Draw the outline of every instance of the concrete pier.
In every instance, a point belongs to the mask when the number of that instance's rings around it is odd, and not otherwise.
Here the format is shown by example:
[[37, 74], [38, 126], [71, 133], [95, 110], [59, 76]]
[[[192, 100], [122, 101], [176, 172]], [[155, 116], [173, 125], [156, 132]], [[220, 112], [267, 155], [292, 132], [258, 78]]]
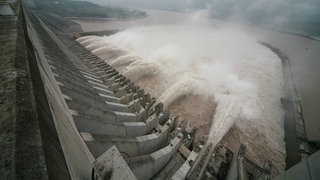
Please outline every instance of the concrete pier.
[[[189, 136], [184, 123], [183, 128], [176, 126], [177, 119], [164, 112], [162, 103], [155, 104], [155, 99], [89, 51], [73, 39], [69, 33], [79, 31], [79, 26], [66, 20], [60, 21], [58, 16], [29, 10], [28, 6], [33, 4], [27, 0], [21, 4], [16, 0], [12, 6], [15, 13], [11, 16], [0, 17], [0, 22], [5, 28], [1, 29], [1, 42], [7, 48], [1, 48], [1, 60], [2, 64], [1, 69], [1, 130], [1, 156], [0, 179], [64, 179], [91, 179], [91, 177], [117, 179], [125, 178], [134, 179], [150, 179], [164, 170], [165, 175], [173, 164], [175, 168], [172, 174], [184, 164], [187, 153], [177, 162], [174, 157], [181, 156], [179, 148], [189, 153], [188, 148], [191, 143], [185, 144]], [[108, 163], [111, 159], [115, 163]]]

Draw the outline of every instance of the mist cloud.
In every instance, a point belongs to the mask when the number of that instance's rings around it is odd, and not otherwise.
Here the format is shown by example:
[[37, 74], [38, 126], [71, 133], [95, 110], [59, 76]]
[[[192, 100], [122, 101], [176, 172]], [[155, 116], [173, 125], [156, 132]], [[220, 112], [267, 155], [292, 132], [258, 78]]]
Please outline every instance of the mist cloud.
[[254, 127], [266, 137], [269, 144], [279, 152], [284, 152], [283, 131], [283, 114], [280, 102], [283, 81], [281, 63], [278, 57], [268, 49], [258, 43], [256, 39], [236, 28], [220, 26], [218, 27], [210, 22], [210, 13], [204, 10], [192, 12], [187, 20], [171, 25], [157, 25], [137, 27], [125, 30], [110, 36], [100, 37], [84, 37], [77, 40], [110, 64], [117, 65], [115, 68], [135, 82], [144, 77], [157, 78], [156, 84], [150, 93], [167, 107], [173, 102], [182, 96], [199, 95], [212, 99], [217, 105], [210, 132], [210, 139], [214, 144], [218, 143], [229, 130], [234, 125], [243, 132]]
[[244, 23], [248, 23], [252, 25], [259, 25], [273, 29], [312, 35], [316, 35], [320, 34], [320, 10], [320, 1], [316, 0], [303, 0], [305, 1], [297, 0], [164, 0], [160, 1], [154, 0], [124, 0], [120, 1], [116, 0], [93, 0], [91, 1], [106, 5], [112, 5], [129, 7], [140, 8], [152, 8], [183, 12], [192, 12], [203, 9], [208, 10], [209, 14], [213, 18]]
[[[127, 29], [110, 36], [99, 37], [95, 36], [79, 38], [78, 41], [130, 79], [145, 89], [144, 85], [149, 88], [147, 92], [156, 97], [158, 102], [163, 102], [166, 108], [182, 97], [196, 95], [214, 101], [217, 105], [216, 109], [211, 109], [214, 114], [210, 131], [210, 141], [216, 145], [229, 131], [232, 126], [244, 133], [249, 143], [263, 142], [265, 150], [274, 155], [271, 159], [279, 171], [284, 169], [285, 150], [283, 120], [283, 113], [280, 102], [283, 80], [281, 62], [278, 56], [262, 45], [254, 38], [231, 23], [227, 24], [220, 21], [212, 21], [212, 5], [205, 5], [206, 8], [196, 11], [190, 11], [188, 18], [167, 24], [159, 24], [155, 23]], [[195, 104], [183, 104], [191, 109]], [[249, 138], [254, 134], [259, 134], [258, 138]], [[259, 154], [259, 157], [268, 156], [265, 154]], [[192, 121], [201, 121], [201, 119], [195, 119]]]

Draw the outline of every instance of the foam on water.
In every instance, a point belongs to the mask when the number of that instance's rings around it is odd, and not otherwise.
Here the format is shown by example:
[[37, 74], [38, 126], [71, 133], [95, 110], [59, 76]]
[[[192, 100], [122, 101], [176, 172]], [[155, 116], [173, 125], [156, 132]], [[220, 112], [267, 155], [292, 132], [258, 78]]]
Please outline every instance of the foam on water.
[[[278, 170], [284, 170], [285, 152], [283, 121], [283, 114], [280, 101], [282, 90], [283, 79], [280, 59], [268, 49], [259, 44], [256, 40], [243, 32], [229, 27], [216, 27], [207, 23], [191, 21], [185, 24], [151, 26], [134, 28], [123, 31], [110, 36], [100, 37], [82, 37], [79, 42], [90, 49], [94, 53], [116, 68], [130, 79], [145, 88], [167, 107], [175, 101], [185, 96], [192, 95], [200, 96], [199, 103], [204, 102], [208, 99], [217, 103], [216, 109], [212, 109], [214, 115], [211, 119], [212, 123], [209, 138], [212, 143], [217, 144], [224, 138], [224, 142], [230, 142], [226, 136], [232, 126], [240, 135], [239, 141], [248, 143], [254, 150], [250, 151], [252, 157], [261, 157], [272, 160]], [[189, 101], [189, 104], [182, 104], [191, 108], [196, 105]], [[189, 121], [205, 121], [205, 119], [189, 119], [185, 117]], [[257, 146], [257, 140], [263, 142], [263, 146]], [[258, 134], [259, 138], [251, 138]], [[124, 68], [117, 68], [124, 65]], [[151, 82], [155, 86], [150, 86]]]
[[159, 71], [160, 70], [158, 65], [154, 63], [147, 63], [140, 61], [136, 61], [132, 63], [122, 70], [124, 71], [121, 72], [124, 76], [129, 77], [130, 77], [130, 80], [135, 81], [141, 78], [142, 77], [149, 75], [154, 75], [158, 73]]
[[112, 67], [117, 68], [119, 66], [130, 64], [136, 61], [141, 61], [140, 58], [141, 57], [126, 54], [126, 55], [121, 56], [112, 61], [110, 64]]
[[86, 46], [97, 41], [99, 38], [98, 36], [90, 36], [89, 38], [85, 38], [78, 41], [79, 42], [84, 46]]
[[189, 77], [188, 78], [184, 78], [178, 81], [167, 89], [167, 90], [163, 92], [161, 96], [157, 99], [158, 102], [162, 102], [163, 103], [165, 107], [169, 106], [172, 102], [178, 99], [179, 97], [190, 94], [196, 94], [199, 86], [199, 81]]
[[98, 36], [92, 35], [88, 36], [85, 36], [81, 37], [76, 40], [77, 42], [81, 43], [86, 40], [89, 39], [90, 39]]

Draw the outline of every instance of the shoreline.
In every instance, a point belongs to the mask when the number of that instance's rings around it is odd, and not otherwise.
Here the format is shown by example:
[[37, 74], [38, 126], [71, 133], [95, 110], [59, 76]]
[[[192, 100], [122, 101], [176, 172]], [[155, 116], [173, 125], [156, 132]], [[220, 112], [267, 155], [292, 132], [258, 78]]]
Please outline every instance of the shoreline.
[[290, 61], [287, 55], [279, 49], [263, 41], [259, 41], [259, 43], [268, 48], [277, 55], [280, 59], [282, 64], [282, 68], [284, 79], [283, 92], [284, 90], [284, 97], [281, 98], [281, 103], [285, 112], [284, 123], [285, 138], [286, 148], [286, 169], [288, 169], [301, 161], [303, 157], [307, 156], [313, 153], [308, 150], [313, 150], [308, 143], [305, 127], [305, 123], [303, 118], [303, 114], [301, 102], [301, 98], [298, 94], [297, 90], [294, 83], [292, 70], [291, 69]]
[[67, 17], [65, 18], [72, 21], [73, 20], [81, 20], [96, 21], [112, 21], [110, 22], [115, 21], [130, 21], [143, 19], [148, 17], [150, 15], [145, 15], [147, 16], [132, 18], [107, 18], [91, 17]]

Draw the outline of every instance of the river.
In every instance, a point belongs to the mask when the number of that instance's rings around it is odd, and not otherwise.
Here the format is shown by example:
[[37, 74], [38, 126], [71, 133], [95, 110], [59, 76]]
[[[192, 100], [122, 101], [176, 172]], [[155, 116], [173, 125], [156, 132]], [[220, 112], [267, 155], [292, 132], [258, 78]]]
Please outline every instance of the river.
[[[256, 68], [251, 70], [252, 76], [268, 81], [268, 83], [257, 83], [264, 93], [258, 93], [259, 100], [271, 101], [275, 104], [261, 105], [262, 102], [258, 101], [258, 105], [263, 106], [272, 106], [265, 109], [261, 108], [265, 117], [258, 118], [261, 125], [257, 124], [253, 121], [249, 121], [245, 123], [235, 123], [238, 125], [233, 125], [235, 120], [229, 117], [230, 111], [241, 111], [237, 105], [241, 102], [247, 103], [247, 98], [237, 102], [227, 99], [217, 107], [207, 96], [200, 96], [190, 91], [180, 88], [178, 90], [183, 91], [185, 97], [177, 99], [169, 105], [173, 112], [181, 112], [184, 116], [195, 120], [191, 122], [191, 126], [196, 126], [201, 127], [203, 131], [210, 131], [211, 119], [217, 108], [216, 119], [230, 119], [230, 121], [221, 121], [213, 120], [213, 127], [211, 127], [211, 133], [216, 129], [225, 129], [227, 134], [222, 136], [218, 141], [235, 151], [241, 141], [249, 143], [248, 154], [256, 161], [260, 163], [265, 159], [269, 159], [273, 161], [277, 170], [276, 174], [284, 170], [284, 159], [285, 155], [283, 143], [283, 120], [280, 113], [276, 109], [278, 104], [271, 99], [276, 98], [276, 102], [282, 94], [280, 93], [274, 97], [271, 92], [276, 91], [275, 89], [280, 87], [282, 76], [276, 73], [281, 72], [278, 67], [274, 69], [267, 69], [273, 66], [263, 61], [260, 66], [266, 65], [262, 69], [258, 69], [257, 64], [248, 63], [249, 67]], [[301, 96], [303, 112], [308, 138], [312, 140], [320, 138], [320, 122], [314, 119], [320, 119], [320, 83], [317, 82], [317, 78], [320, 77], [320, 62], [318, 53], [320, 49], [320, 42], [314, 40], [293, 35], [268, 30], [255, 27], [223, 22], [215, 20], [201, 22], [205, 12], [203, 11], [193, 15], [191, 19], [187, 18], [190, 23], [199, 22], [203, 25], [213, 27], [221, 30], [228, 29], [228, 35], [232, 36], [239, 31], [249, 37], [258, 40], [266, 42], [286, 53], [290, 60], [292, 66], [293, 78], [295, 82], [298, 93]], [[168, 30], [169, 34], [163, 34], [169, 36], [175, 35], [170, 38], [179, 38], [180, 33], [175, 34], [177, 31], [174, 26], [181, 24], [186, 24], [186, 14], [165, 11], [153, 10], [147, 10], [149, 16], [146, 18], [135, 20], [108, 21], [104, 20], [73, 20], [81, 25], [84, 31], [98, 31], [114, 29], [126, 30], [126, 29], [143, 27], [139, 31], [141, 35], [145, 31], [146, 35], [159, 27], [166, 27], [161, 31], [164, 32]], [[159, 80], [159, 77], [145, 77], [135, 82], [157, 98], [161, 98], [161, 90], [170, 89], [171, 86], [161, 86], [153, 84], [154, 80]], [[240, 64], [240, 71], [245, 71], [245, 76], [249, 76], [246, 65]], [[240, 42], [228, 42], [236, 45], [231, 47], [234, 49], [240, 48], [242, 44], [240, 38]], [[254, 51], [254, 47], [252, 52], [258, 55], [253, 60], [259, 59], [259, 53], [266, 54], [265, 50]], [[267, 53], [264, 57], [275, 59], [272, 53]], [[216, 49], [227, 46], [213, 44]], [[186, 32], [192, 33], [188, 26], [184, 26]], [[148, 50], [152, 51], [145, 41], [147, 46], [141, 50]], [[181, 88], [189, 83], [181, 81]], [[176, 85], [171, 88], [175, 91], [180, 86]], [[198, 32], [211, 35], [208, 31]], [[243, 92], [252, 90], [245, 87]], [[187, 104], [197, 104], [195, 108]], [[224, 43], [223, 40], [215, 39], [220, 43]], [[228, 53], [228, 51], [221, 49], [221, 52]], [[197, 121], [197, 117], [202, 120], [204, 121]], [[114, 52], [122, 51], [121, 48]], [[230, 40], [230, 38], [226, 38], [226, 42]], [[166, 95], [171, 96], [169, 91]], [[251, 128], [240, 127], [242, 126], [247, 126]], [[233, 39], [233, 41], [238, 41], [238, 39]], [[221, 95], [221, 99], [226, 98]], [[196, 45], [201, 46], [200, 42]], [[183, 28], [178, 30], [182, 32]], [[109, 48], [108, 52], [112, 52]], [[215, 67], [217, 71], [221, 71]], [[275, 118], [279, 120], [272, 120]]]

